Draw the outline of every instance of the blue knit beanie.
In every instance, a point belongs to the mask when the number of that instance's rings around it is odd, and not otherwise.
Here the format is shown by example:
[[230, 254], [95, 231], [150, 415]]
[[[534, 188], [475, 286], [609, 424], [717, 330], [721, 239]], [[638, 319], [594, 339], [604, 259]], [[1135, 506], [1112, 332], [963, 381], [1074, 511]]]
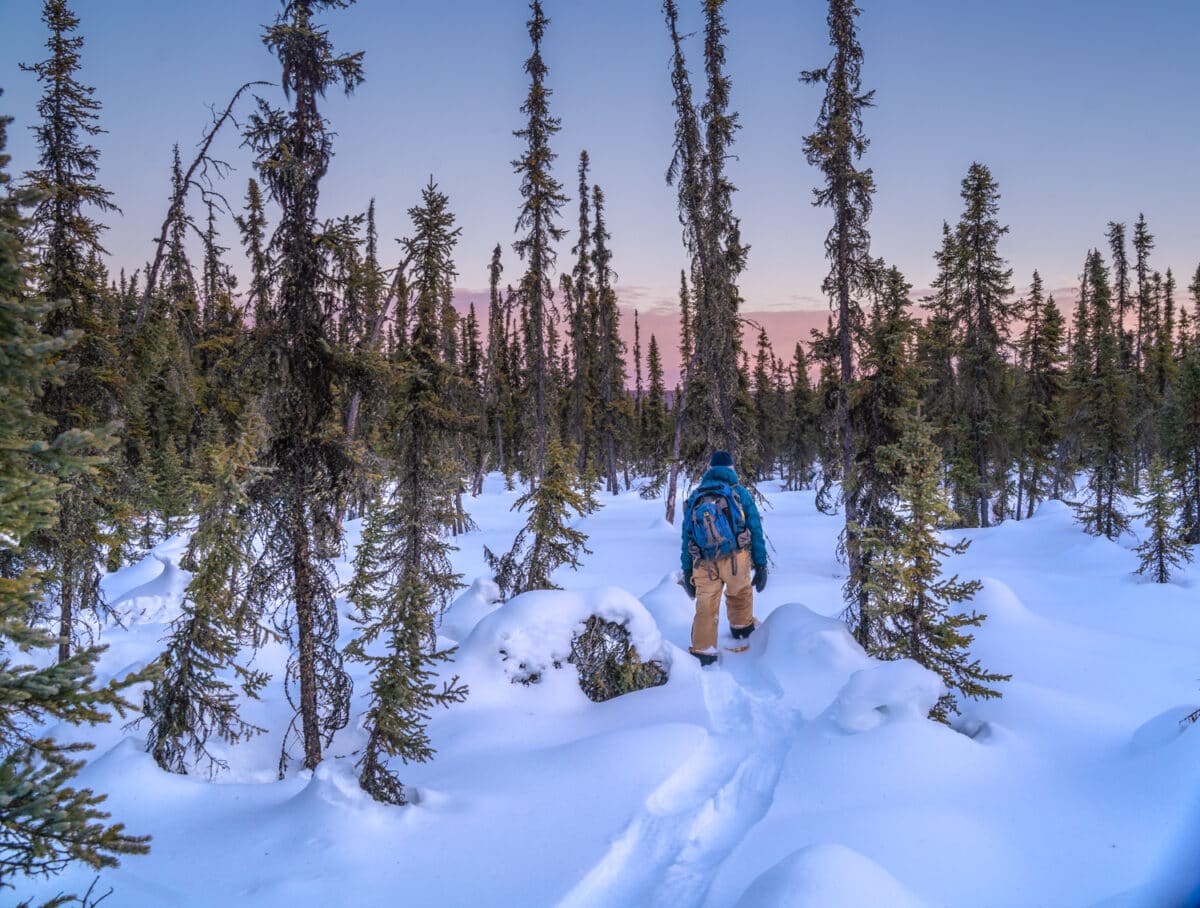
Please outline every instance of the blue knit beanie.
[[733, 457], [729, 452], [722, 450], [714, 451], [710, 460], [710, 467], [732, 467], [734, 463]]

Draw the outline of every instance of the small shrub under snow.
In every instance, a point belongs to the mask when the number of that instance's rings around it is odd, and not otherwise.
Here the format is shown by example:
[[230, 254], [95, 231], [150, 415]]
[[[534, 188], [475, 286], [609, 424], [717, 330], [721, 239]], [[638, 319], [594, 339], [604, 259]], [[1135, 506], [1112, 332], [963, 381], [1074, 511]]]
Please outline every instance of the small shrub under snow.
[[622, 589], [609, 588], [593, 591], [535, 591], [521, 594], [483, 618], [464, 642], [457, 662], [470, 672], [501, 673], [511, 683], [530, 685], [544, 682], [548, 673], [574, 664], [581, 689], [591, 699], [598, 702], [623, 693], [665, 683], [670, 663], [668, 648], [652, 616], [637, 598]]

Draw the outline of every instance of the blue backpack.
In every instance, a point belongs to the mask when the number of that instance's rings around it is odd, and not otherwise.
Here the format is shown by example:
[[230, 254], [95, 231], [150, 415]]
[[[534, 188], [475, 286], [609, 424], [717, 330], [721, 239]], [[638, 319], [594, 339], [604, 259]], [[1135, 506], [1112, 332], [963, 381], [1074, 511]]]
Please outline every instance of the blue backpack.
[[698, 489], [687, 517], [686, 525], [689, 533], [689, 549], [696, 561], [711, 561], [733, 555], [748, 543], [748, 533], [741, 503], [732, 486], [722, 483], [703, 486]]

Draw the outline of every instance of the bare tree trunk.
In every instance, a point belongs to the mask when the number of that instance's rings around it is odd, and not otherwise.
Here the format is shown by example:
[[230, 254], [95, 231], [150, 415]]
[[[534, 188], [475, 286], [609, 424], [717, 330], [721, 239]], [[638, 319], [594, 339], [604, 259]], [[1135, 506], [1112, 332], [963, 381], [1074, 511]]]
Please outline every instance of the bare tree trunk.
[[676, 404], [676, 421], [673, 440], [671, 462], [669, 473], [666, 508], [666, 522], [673, 524], [675, 519], [678, 479], [681, 462], [682, 442], [687, 403], [687, 391], [689, 378], [699, 361], [699, 347], [693, 351], [681, 378], [679, 395]]
[[298, 635], [298, 671], [300, 686], [300, 707], [305, 769], [314, 769], [322, 759], [317, 695], [314, 606], [315, 594], [312, 577], [310, 542], [302, 498], [293, 502], [291, 512], [293, 539], [292, 572]]
[[990, 528], [990, 515], [987, 474], [987, 460], [981, 431], [976, 430], [976, 443], [977, 459], [976, 468], [978, 472], [979, 489], [977, 503], [977, 507], [979, 518], [979, 526], [983, 528]]
[[60, 619], [58, 655], [58, 661], [63, 662], [70, 658], [71, 650], [71, 643], [74, 620], [74, 596], [73, 579], [75, 575], [73, 568], [73, 558], [68, 556], [65, 560], [60, 591]]
[[497, 468], [502, 472], [506, 471], [505, 449], [504, 450], [503, 428], [501, 422], [497, 419], [496, 424], [497, 456], [498, 456]]
[[1022, 518], [1025, 487], [1025, 461], [1023, 456], [1019, 462], [1018, 473], [1017, 499], [1015, 511], [1016, 518], [1019, 522]]
[[678, 479], [681, 463], [680, 459], [683, 427], [682, 415], [677, 416], [672, 453], [672, 458], [669, 473], [665, 517], [668, 523], [674, 524], [675, 515]]
[[607, 480], [608, 488], [611, 494], [618, 495], [620, 490], [618, 478], [615, 448], [615, 440], [610, 429], [606, 436], [605, 443], [605, 453]]
[[1187, 540], [1190, 544], [1194, 545], [1200, 542], [1200, 450], [1193, 450], [1193, 481], [1192, 498], [1193, 508], [1192, 512], [1194, 524], [1189, 529]]
[[147, 275], [145, 287], [136, 320], [136, 327], [141, 328], [147, 315], [150, 299], [156, 285], [159, 273], [163, 262], [170, 225], [180, 216], [187, 194], [197, 171], [210, 164], [225, 171], [228, 167], [212, 160], [207, 154], [217, 134], [226, 121], [231, 118], [233, 109], [242, 93], [253, 86], [263, 86], [272, 84], [264, 81], [246, 82], [236, 91], [223, 112], [203, 136], [199, 152], [185, 173], [178, 189], [173, 197], [156, 243], [156, 251]]

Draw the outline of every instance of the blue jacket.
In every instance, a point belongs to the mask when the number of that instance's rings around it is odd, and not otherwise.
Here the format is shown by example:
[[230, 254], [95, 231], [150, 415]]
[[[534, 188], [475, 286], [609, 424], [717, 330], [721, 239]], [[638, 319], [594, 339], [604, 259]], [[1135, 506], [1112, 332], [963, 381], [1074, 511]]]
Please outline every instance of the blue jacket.
[[708, 468], [700, 484], [691, 494], [686, 501], [683, 512], [683, 521], [681, 565], [686, 577], [691, 575], [693, 568], [693, 557], [689, 547], [690, 538], [688, 532], [689, 518], [696, 499], [704, 490], [705, 485], [711, 483], [724, 483], [730, 485], [741, 503], [747, 527], [751, 533], [751, 559], [753, 566], [766, 565], [767, 557], [765, 541], [759, 512], [750, 492], [739, 484], [739, 477], [733, 468], [722, 466]]

